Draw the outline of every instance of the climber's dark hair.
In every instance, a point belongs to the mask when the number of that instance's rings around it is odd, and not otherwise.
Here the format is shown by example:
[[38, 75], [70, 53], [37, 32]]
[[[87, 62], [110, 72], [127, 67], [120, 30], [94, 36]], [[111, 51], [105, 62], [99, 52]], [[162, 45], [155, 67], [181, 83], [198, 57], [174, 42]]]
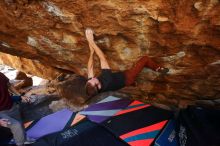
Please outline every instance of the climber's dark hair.
[[98, 87], [97, 86], [93, 86], [91, 83], [87, 82], [85, 86], [85, 90], [88, 97], [92, 97], [98, 94]]
[[89, 99], [87, 95], [86, 96], [85, 86], [87, 79], [81, 76], [76, 75], [72, 75], [67, 79], [62, 80], [64, 81], [59, 81], [57, 85], [56, 86], [57, 91], [58, 95], [62, 97], [67, 99], [70, 102], [75, 105], [80, 105], [85, 104], [85, 102]]

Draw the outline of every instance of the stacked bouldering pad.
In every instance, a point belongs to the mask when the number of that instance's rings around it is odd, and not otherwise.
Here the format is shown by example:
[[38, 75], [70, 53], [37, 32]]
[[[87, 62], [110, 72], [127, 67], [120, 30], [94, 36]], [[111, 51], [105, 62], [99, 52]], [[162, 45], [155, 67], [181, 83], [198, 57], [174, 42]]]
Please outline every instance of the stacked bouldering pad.
[[171, 117], [172, 113], [168, 111], [154, 107], [152, 105], [141, 103], [143, 102], [128, 100], [130, 99], [123, 99], [113, 96], [109, 96], [97, 103], [91, 105], [87, 108], [77, 114], [86, 116], [87, 117], [71, 127], [66, 127], [62, 130], [42, 137], [33, 145], [36, 146], [69, 146], [67, 145], [76, 146], [114, 146], [112, 145], [123, 146], [129, 145], [136, 146], [144, 146], [153, 144], [155, 139]]
[[104, 121], [112, 116], [113, 116], [118, 112], [127, 107], [132, 101], [127, 99], [123, 99], [111, 96], [110, 96], [106, 98], [97, 103], [90, 106], [84, 110], [79, 113], [87, 116], [89, 120], [94, 121], [92, 122], [100, 123]]
[[144, 104], [138, 101], [134, 101], [125, 109], [120, 111], [114, 116], [101, 124], [105, 127], [115, 135], [132, 146], [142, 146], [151, 145], [155, 139], [172, 115], [171, 112], [161, 109], [155, 107], [148, 104]]
[[85, 118], [85, 116], [77, 114], [67, 109], [64, 109], [59, 111], [44, 117], [38, 120], [33, 121], [26, 123], [25, 124], [26, 133], [29, 138], [34, 139], [38, 139], [46, 135], [63, 130], [65, 128], [71, 127], [72, 126], [81, 120]]

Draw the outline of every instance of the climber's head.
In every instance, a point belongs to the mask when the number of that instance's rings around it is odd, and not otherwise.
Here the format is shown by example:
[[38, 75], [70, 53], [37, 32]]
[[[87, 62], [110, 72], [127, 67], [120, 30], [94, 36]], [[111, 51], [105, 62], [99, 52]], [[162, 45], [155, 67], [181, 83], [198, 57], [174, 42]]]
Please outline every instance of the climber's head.
[[96, 78], [92, 78], [88, 80], [85, 87], [86, 91], [86, 94], [90, 97], [97, 95], [99, 90], [101, 89], [101, 85], [100, 81]]

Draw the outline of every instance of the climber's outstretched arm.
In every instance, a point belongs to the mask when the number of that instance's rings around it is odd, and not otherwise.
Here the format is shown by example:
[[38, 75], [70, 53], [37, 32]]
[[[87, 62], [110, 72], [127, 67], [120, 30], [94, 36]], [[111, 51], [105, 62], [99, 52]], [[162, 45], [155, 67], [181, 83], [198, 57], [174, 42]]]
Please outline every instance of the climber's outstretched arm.
[[92, 47], [99, 58], [100, 60], [101, 65], [101, 69], [110, 69], [110, 67], [104, 54], [99, 47], [95, 44], [93, 36], [93, 31], [90, 29], [86, 29], [86, 37], [88, 41], [90, 46]]
[[94, 76], [93, 64], [93, 60], [94, 50], [89, 43], [90, 53], [90, 55], [87, 67], [88, 75], [88, 79], [91, 78], [95, 77]]

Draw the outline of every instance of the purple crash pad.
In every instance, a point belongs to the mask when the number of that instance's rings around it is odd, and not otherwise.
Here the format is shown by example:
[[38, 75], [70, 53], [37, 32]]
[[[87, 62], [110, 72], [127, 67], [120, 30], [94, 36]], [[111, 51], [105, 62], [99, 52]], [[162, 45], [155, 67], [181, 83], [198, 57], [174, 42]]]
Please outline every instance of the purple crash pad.
[[27, 136], [30, 138], [37, 139], [48, 134], [56, 132], [63, 130], [63, 129], [71, 118], [74, 113], [71, 111], [67, 109], [64, 109], [49, 115], [42, 118], [29, 129], [26, 132]]
[[79, 113], [83, 115], [85, 115], [92, 121], [98, 123], [100, 123], [114, 115], [121, 110], [127, 107], [132, 101], [127, 99], [123, 99], [116, 97], [112, 96], [108, 96], [108, 97], [95, 104], [91, 105], [87, 108], [80, 112]]

